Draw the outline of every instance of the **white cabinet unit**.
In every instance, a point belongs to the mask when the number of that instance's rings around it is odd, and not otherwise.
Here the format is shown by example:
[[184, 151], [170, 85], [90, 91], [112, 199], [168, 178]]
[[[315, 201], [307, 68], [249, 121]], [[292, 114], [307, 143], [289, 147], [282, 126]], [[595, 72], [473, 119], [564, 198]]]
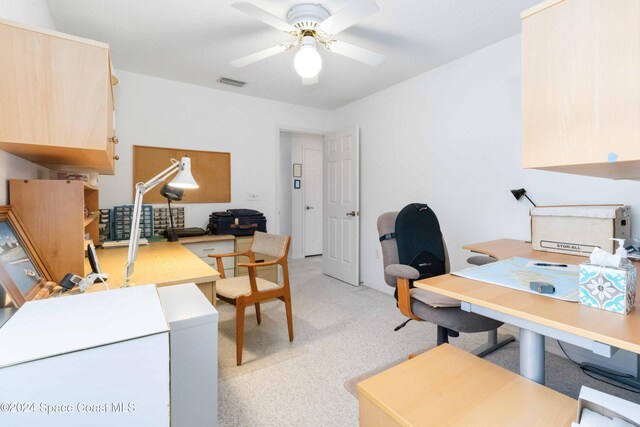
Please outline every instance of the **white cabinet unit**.
[[0, 411], [0, 426], [81, 426], [104, 427], [170, 426], [169, 353], [169, 331], [155, 286], [148, 285], [27, 302], [0, 329], [0, 400], [7, 409]]
[[170, 330], [171, 358], [171, 411], [172, 425], [178, 427], [197, 427], [202, 426], [215, 427], [217, 423], [217, 413], [218, 335], [218, 313], [195, 284], [185, 284], [159, 288], [158, 292]]

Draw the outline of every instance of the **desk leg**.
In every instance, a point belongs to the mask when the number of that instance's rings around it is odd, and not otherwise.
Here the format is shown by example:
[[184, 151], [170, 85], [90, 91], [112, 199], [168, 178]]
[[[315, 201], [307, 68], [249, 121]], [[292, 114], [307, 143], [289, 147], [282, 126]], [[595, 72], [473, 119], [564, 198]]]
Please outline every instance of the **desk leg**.
[[520, 328], [520, 375], [541, 384], [545, 384], [545, 336], [523, 328]]

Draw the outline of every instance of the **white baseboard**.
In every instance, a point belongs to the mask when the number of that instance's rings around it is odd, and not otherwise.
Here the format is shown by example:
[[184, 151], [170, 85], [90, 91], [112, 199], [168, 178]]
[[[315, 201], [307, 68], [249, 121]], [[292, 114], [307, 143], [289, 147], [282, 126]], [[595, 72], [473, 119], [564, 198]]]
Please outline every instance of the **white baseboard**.
[[371, 288], [389, 295], [393, 295], [394, 293], [394, 289], [396, 289], [389, 286], [385, 283], [376, 282], [374, 281], [370, 281], [365, 279], [361, 279], [361, 284], [367, 287]]

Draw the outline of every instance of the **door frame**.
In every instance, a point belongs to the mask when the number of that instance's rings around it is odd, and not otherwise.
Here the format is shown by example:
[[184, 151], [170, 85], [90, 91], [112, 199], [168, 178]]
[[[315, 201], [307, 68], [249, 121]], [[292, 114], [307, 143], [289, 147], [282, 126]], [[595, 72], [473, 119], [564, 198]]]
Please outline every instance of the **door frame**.
[[274, 212], [275, 234], [280, 234], [280, 216], [278, 212], [282, 195], [282, 190], [279, 185], [280, 161], [281, 150], [280, 137], [280, 132], [296, 133], [300, 134], [315, 135], [323, 137], [330, 131], [325, 130], [302, 128], [296, 126], [282, 125], [276, 125], [274, 142], [275, 148], [275, 160], [274, 162], [275, 166], [274, 171], [275, 201]]

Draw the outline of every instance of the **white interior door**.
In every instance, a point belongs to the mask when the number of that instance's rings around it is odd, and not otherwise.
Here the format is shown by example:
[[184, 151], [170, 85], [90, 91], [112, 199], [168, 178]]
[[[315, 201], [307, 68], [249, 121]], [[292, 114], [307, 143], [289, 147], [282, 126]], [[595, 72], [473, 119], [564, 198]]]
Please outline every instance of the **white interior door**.
[[323, 194], [322, 188], [324, 183], [322, 181], [323, 155], [322, 149], [315, 149], [305, 147], [303, 155], [303, 171], [304, 209], [303, 213], [304, 217], [304, 227], [303, 231], [304, 247], [304, 256], [310, 256], [322, 254], [322, 228]]
[[324, 234], [323, 245], [323, 273], [355, 286], [359, 286], [359, 129], [355, 128], [332, 133], [325, 136], [324, 202], [323, 223]]

